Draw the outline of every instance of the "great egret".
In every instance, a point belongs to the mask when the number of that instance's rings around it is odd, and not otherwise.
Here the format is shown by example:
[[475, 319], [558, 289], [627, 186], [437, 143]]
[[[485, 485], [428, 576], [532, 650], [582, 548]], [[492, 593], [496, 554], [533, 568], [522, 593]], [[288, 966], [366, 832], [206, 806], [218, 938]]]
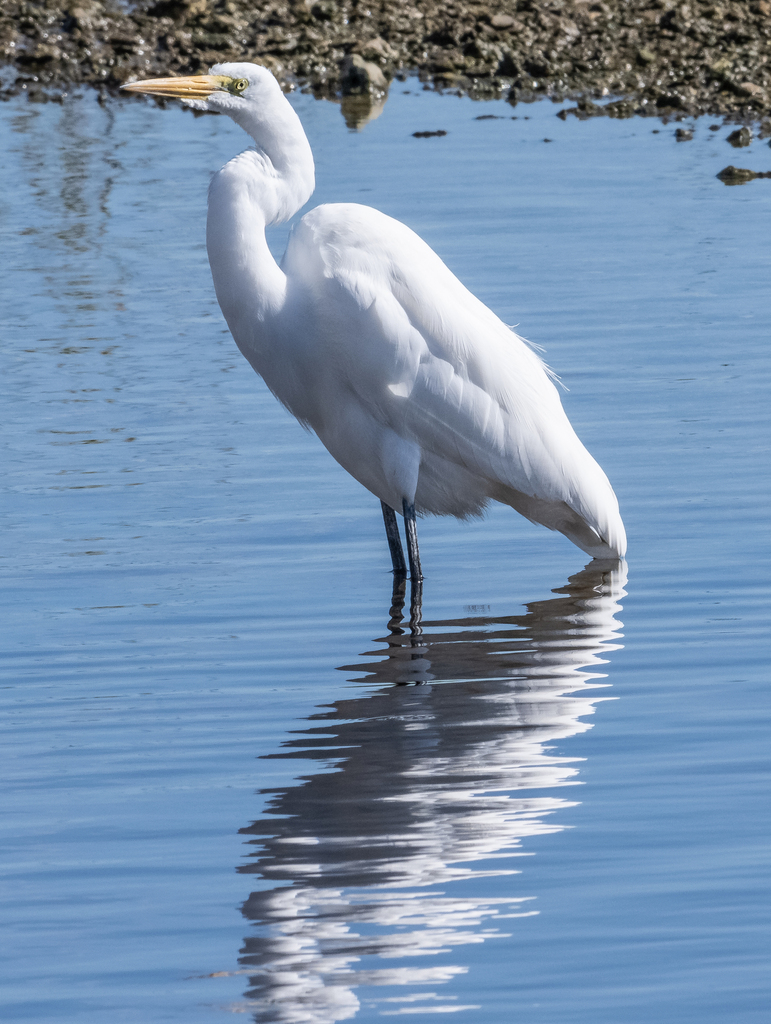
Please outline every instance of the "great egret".
[[129, 90], [180, 99], [193, 108], [227, 114], [251, 136], [256, 146], [233, 158], [214, 176], [208, 194], [207, 249], [218, 301], [239, 349], [277, 397], [305, 426], [312, 428], [335, 459], [381, 501], [394, 572], [403, 576], [406, 570], [395, 511], [404, 516], [411, 578], [421, 580], [415, 516], [420, 513], [466, 517], [480, 514], [491, 499], [508, 504], [530, 520], [562, 533], [592, 557], [617, 559], [625, 555], [626, 541], [617, 501], [605, 474], [573, 432], [548, 371], [533, 350], [458, 281], [435, 253], [405, 225], [367, 206], [329, 203], [310, 211], [294, 226], [280, 267], [269, 252], [264, 227], [291, 219], [314, 190], [314, 157], [298, 117], [268, 69], [248, 62], [214, 65], [209, 75], [140, 81], [122, 87]]

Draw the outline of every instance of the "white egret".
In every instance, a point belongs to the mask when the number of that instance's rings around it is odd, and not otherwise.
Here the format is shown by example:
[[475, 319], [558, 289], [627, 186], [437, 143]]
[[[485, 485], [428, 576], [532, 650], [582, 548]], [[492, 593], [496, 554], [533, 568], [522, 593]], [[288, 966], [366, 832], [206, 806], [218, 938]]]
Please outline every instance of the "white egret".
[[562, 533], [592, 557], [617, 559], [625, 555], [626, 539], [616, 497], [604, 473], [573, 432], [548, 371], [533, 350], [458, 281], [437, 255], [405, 225], [367, 206], [329, 203], [310, 211], [294, 226], [280, 267], [271, 255], [265, 237], [265, 226], [289, 220], [310, 197], [314, 188], [314, 160], [300, 120], [269, 70], [249, 62], [215, 65], [207, 75], [135, 82], [124, 89], [180, 99], [194, 108], [227, 114], [249, 134], [256, 145], [229, 161], [214, 177], [209, 190], [207, 248], [218, 301], [239, 349], [277, 397], [305, 426], [312, 428], [335, 459], [381, 501], [395, 574], [407, 572], [395, 512], [404, 515], [411, 578], [421, 580], [415, 514], [450, 515], [463, 518], [480, 514], [492, 498], [509, 505], [530, 520]]

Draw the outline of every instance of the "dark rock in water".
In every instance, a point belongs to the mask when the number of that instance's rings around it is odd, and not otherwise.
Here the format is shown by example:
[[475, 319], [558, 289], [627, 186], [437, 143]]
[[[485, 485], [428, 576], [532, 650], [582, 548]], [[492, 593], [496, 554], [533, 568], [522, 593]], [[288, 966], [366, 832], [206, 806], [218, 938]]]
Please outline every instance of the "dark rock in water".
[[752, 140], [752, 134], [749, 128], [743, 127], [736, 130], [729, 135], [726, 140], [735, 148], [740, 148], [749, 146]]
[[426, 131], [419, 131], [413, 133], [413, 137], [418, 138], [442, 137], [447, 135], [447, 130], [438, 130], [430, 131]]
[[615, 118], [624, 119], [633, 117], [634, 115], [642, 112], [639, 104], [629, 100], [619, 100], [607, 104], [603, 107], [597, 108], [608, 117]]
[[358, 129], [379, 116], [384, 107], [388, 92], [388, 82], [382, 70], [377, 65], [365, 60], [359, 53], [344, 57], [340, 64], [341, 109], [347, 126], [352, 129]]
[[694, 136], [693, 130], [688, 129], [678, 128], [675, 133], [676, 140], [679, 142], [688, 141], [692, 140]]
[[358, 53], [344, 58], [340, 66], [340, 85], [343, 96], [348, 96], [382, 94], [388, 91], [388, 82], [383, 72], [376, 64], [366, 61]]
[[757, 172], [747, 169], [734, 167], [733, 165], [728, 165], [715, 176], [726, 185], [739, 185], [753, 180], [759, 178], [771, 178], [771, 171], [767, 172]]
[[561, 120], [566, 120], [568, 115], [573, 115], [579, 120], [585, 120], [593, 117], [605, 115], [605, 109], [589, 100], [584, 98], [579, 100], [576, 107], [565, 109], [558, 111], [557, 115]]
[[744, 183], [753, 180], [756, 176], [755, 172], [748, 169], [738, 168], [732, 165], [728, 165], [715, 176], [727, 185], [735, 185]]
[[714, 132], [719, 131], [721, 126], [717, 124], [713, 124], [709, 126], [709, 130]]

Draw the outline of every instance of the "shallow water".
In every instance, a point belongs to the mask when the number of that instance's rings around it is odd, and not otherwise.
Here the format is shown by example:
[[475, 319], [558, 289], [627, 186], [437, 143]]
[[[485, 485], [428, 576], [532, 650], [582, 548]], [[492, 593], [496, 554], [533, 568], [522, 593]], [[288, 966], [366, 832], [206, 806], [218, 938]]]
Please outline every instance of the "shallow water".
[[[214, 1021], [233, 1011], [267, 1022], [313, 1022], [455, 1012], [455, 1019], [529, 1024], [765, 1021], [768, 1002], [768, 406], [769, 182], [727, 188], [713, 177], [728, 162], [766, 171], [771, 155], [758, 141], [738, 155], [700, 120], [692, 143], [675, 143], [674, 128], [646, 121], [558, 121], [551, 103], [512, 108], [419, 92], [413, 83], [395, 87], [380, 119], [349, 133], [334, 105], [294, 97], [317, 155], [318, 201], [366, 201], [413, 226], [480, 297], [537, 344], [564, 380], [569, 417], [616, 487], [630, 538], [628, 573], [598, 574], [568, 542], [498, 507], [481, 524], [428, 520], [420, 528], [425, 578], [422, 637], [400, 626], [378, 504], [279, 408], [234, 347], [216, 306], [202, 242], [208, 175], [246, 142], [231, 122], [131, 100], [101, 108], [91, 95], [59, 105], [2, 104], [3, 238], [3, 619], [6, 1021]], [[440, 128], [445, 138], [414, 139], [411, 132]]]

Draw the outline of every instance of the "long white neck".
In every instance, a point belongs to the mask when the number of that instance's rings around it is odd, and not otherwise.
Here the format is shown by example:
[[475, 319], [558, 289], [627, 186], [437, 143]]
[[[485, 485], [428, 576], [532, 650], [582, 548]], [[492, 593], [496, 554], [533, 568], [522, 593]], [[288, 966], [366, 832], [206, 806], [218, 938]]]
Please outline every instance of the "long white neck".
[[286, 279], [269, 250], [265, 236], [265, 226], [288, 220], [309, 199], [314, 187], [314, 166], [311, 150], [297, 115], [279, 90], [274, 101], [258, 109], [252, 104], [245, 110], [224, 110], [251, 135], [256, 144], [256, 150], [247, 150], [227, 163], [213, 178], [209, 192], [207, 228], [207, 247], [217, 298], [236, 342], [250, 361], [266, 341], [266, 331], [271, 319], [280, 312], [285, 299]]

